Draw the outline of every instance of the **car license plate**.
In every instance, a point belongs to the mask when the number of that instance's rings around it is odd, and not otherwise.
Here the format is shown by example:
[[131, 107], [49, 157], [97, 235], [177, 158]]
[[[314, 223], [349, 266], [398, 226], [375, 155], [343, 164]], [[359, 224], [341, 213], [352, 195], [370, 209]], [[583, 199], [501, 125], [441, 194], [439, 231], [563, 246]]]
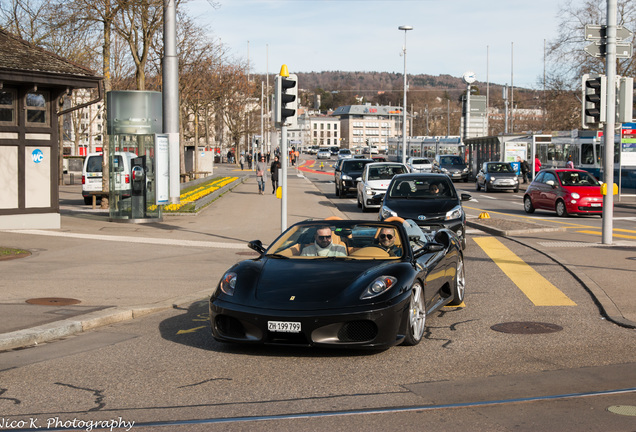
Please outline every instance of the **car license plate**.
[[600, 207], [603, 205], [600, 203], [590, 203], [590, 206], [593, 207]]
[[268, 321], [268, 331], [278, 332], [299, 333], [301, 330], [301, 322], [295, 322], [273, 321]]

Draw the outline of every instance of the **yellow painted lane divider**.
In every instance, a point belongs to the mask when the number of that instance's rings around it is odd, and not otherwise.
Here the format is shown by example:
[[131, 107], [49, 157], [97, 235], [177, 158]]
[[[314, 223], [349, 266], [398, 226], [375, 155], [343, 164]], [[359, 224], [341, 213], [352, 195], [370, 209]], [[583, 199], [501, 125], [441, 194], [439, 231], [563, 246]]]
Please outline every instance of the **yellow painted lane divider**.
[[[614, 237], [629, 239], [636, 239], [636, 235], [629, 235], [619, 234], [615, 231], [633, 232], [635, 231], [626, 230], [614, 229], [612, 235]], [[603, 236], [602, 235], [602, 231], [585, 230], [581, 230], [576, 232], [580, 233]]]
[[493, 237], [478, 237], [473, 239], [495, 263], [532, 302], [536, 306], [576, 306], [576, 304], [561, 291], [521, 259], [497, 239]]

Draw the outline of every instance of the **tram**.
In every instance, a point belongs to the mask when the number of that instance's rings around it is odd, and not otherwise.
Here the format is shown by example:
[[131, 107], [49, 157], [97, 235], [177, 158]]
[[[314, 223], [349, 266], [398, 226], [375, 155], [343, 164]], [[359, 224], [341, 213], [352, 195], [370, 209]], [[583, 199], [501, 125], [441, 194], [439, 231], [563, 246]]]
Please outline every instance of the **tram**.
[[[462, 142], [460, 136], [417, 136], [415, 137], [407, 137], [406, 150], [406, 157], [424, 157], [433, 159], [437, 155], [465, 155], [465, 146]], [[390, 161], [397, 162], [402, 162], [402, 146], [403, 142], [402, 138], [389, 138], [387, 149], [387, 156]]]
[[[515, 162], [526, 159], [531, 170], [530, 177], [534, 179], [533, 164], [534, 157], [538, 156], [543, 168], [564, 168], [569, 157], [573, 158], [574, 168], [584, 169], [599, 179], [603, 179], [603, 161], [604, 149], [603, 138], [595, 131], [569, 131], [565, 132], [556, 132], [550, 135], [538, 134], [531, 134], [496, 136], [482, 137], [466, 139], [464, 143], [466, 150], [467, 162], [474, 176], [485, 161]], [[636, 193], [636, 165], [621, 164], [621, 155], [625, 153], [618, 134], [616, 136], [614, 148], [615, 182], [621, 186], [621, 193]], [[625, 161], [633, 164], [632, 160]]]

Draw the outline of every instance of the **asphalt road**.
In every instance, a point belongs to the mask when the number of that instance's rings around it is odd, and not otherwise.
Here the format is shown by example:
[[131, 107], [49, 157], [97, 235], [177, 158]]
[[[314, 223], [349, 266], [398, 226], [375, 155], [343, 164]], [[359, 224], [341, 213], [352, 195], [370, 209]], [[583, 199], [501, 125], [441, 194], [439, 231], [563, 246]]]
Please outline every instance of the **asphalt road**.
[[[636, 424], [634, 409], [636, 389], [636, 333], [602, 320], [593, 301], [570, 274], [541, 254], [509, 239], [497, 240], [570, 300], [572, 305], [537, 306], [488, 256], [487, 234], [470, 231], [466, 250], [467, 290], [465, 307], [447, 308], [429, 317], [425, 341], [414, 347], [396, 347], [380, 352], [366, 352], [270, 347], [248, 347], [218, 343], [209, 337], [206, 302], [106, 327], [38, 347], [0, 353], [0, 418], [24, 423], [24, 430], [34, 425], [45, 431], [50, 418], [65, 427], [70, 422], [112, 420], [135, 422], [135, 430], [224, 431], [374, 430], [501, 431], [634, 431]], [[355, 198], [340, 200], [333, 195], [333, 184], [321, 177], [309, 177], [342, 211], [358, 213], [356, 217], [374, 219], [374, 213], [362, 214], [356, 207]], [[539, 323], [556, 331], [549, 333], [510, 333], [494, 330], [498, 325], [521, 321]], [[516, 204], [501, 199], [496, 201], [502, 208]]]

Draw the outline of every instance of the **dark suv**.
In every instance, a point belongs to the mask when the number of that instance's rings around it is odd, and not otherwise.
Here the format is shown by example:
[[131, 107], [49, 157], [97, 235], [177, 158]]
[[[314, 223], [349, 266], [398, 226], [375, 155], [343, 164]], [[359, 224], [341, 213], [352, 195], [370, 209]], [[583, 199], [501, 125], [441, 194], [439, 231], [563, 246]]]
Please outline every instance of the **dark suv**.
[[469, 174], [469, 169], [464, 160], [461, 156], [453, 155], [437, 155], [435, 159], [435, 171], [448, 175], [453, 180], [462, 180], [467, 183]]
[[360, 177], [366, 164], [373, 162], [373, 159], [339, 159], [335, 166], [334, 180], [335, 184], [335, 192], [337, 196], [344, 198], [348, 192], [353, 192], [357, 193], [357, 184], [356, 179]]

